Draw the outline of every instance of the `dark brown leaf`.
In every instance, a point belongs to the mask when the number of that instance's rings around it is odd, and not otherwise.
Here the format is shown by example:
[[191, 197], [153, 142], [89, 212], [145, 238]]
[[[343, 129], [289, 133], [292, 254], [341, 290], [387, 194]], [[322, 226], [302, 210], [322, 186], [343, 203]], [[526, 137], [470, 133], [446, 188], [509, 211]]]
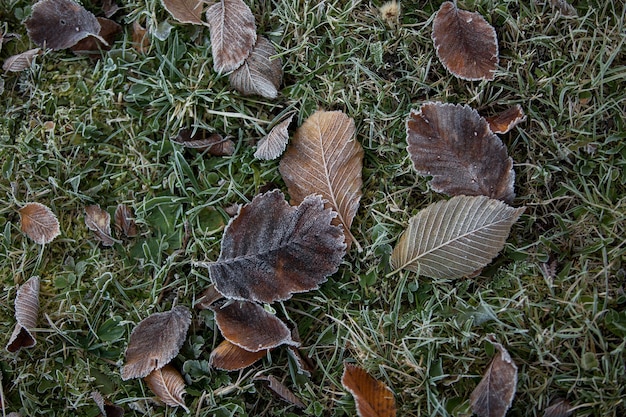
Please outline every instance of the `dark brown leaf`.
[[509, 131], [518, 124], [525, 120], [525, 115], [520, 105], [515, 105], [500, 113], [490, 117], [485, 118], [490, 128], [493, 133], [503, 134]]
[[179, 22], [200, 25], [204, 24], [201, 18], [205, 1], [201, 0], [161, 0], [163, 5], [168, 12]]
[[123, 380], [134, 378], [141, 378], [146, 376], [156, 369], [160, 369], [171, 361], [178, 353], [184, 341], [191, 322], [191, 313], [185, 306], [176, 306], [171, 311], [160, 313], [155, 313], [140, 322], [130, 335], [130, 341], [126, 350], [126, 363], [122, 369], [121, 374]]
[[344, 388], [352, 394], [354, 398], [358, 416], [361, 417], [392, 417], [396, 416], [396, 405], [393, 393], [386, 384], [373, 378], [362, 368], [345, 362], [343, 375], [341, 381]]
[[123, 233], [126, 237], [133, 237], [137, 235], [137, 226], [134, 219], [133, 213], [131, 208], [124, 204], [118, 204], [114, 215], [115, 223], [115, 227], [118, 232], [118, 236]]
[[190, 129], [181, 129], [176, 138], [171, 139], [172, 141], [181, 145], [187, 148], [196, 149], [202, 151], [207, 150], [211, 155], [218, 156], [228, 156], [233, 154], [235, 149], [235, 145], [228, 137], [224, 138], [220, 135], [216, 133], [210, 134], [204, 130], [199, 130], [195, 133]]
[[305, 408], [305, 404], [290, 390], [281, 382], [277, 378], [272, 375], [256, 377], [254, 381], [262, 381], [267, 383], [269, 389], [275, 393], [279, 397], [285, 401], [299, 408]]
[[288, 351], [290, 355], [296, 363], [297, 373], [305, 376], [310, 377], [313, 372], [315, 367], [311, 358], [302, 353], [301, 350], [291, 346], [289, 346]]
[[198, 309], [209, 309], [212, 304], [219, 300], [223, 298], [223, 295], [218, 291], [216, 289], [214, 285], [209, 285], [202, 294], [200, 298], [195, 303], [194, 307]]
[[147, 33], [147, 30], [143, 27], [136, 21], [134, 21], [132, 27], [132, 44], [134, 49], [138, 52], [143, 54], [147, 52], [150, 46], [150, 40]]
[[469, 106], [437, 103], [426, 103], [418, 111], [412, 110], [407, 121], [407, 132], [408, 150], [416, 170], [419, 174], [432, 176], [431, 185], [433, 190], [451, 195], [465, 195], [470, 196], [483, 195], [510, 203], [515, 196], [513, 187], [515, 175], [512, 167], [513, 162], [501, 140], [491, 132], [485, 119]]
[[[78, 41], [75, 45], [70, 48], [75, 54], [81, 55], [89, 55], [100, 58], [101, 54], [100, 51], [105, 50], [110, 50], [115, 39], [122, 31], [122, 26], [112, 20], [102, 17], [98, 17], [97, 19], [100, 25], [99, 38], [91, 37], [87, 37]], [[106, 43], [106, 44], [101, 41], [102, 38]]]
[[35, 57], [41, 53], [41, 48], [35, 48], [25, 52], [15, 55], [8, 57], [4, 62], [2, 67], [4, 71], [9, 72], [19, 72], [30, 67]]
[[21, 230], [34, 241], [39, 244], [45, 244], [49, 243], [60, 234], [60, 227], [56, 215], [45, 205], [38, 203], [29, 203], [22, 207], [19, 211], [21, 222]]
[[254, 154], [255, 158], [263, 160], [272, 160], [278, 158], [285, 150], [288, 140], [288, 128], [294, 116], [293, 114], [286, 119], [272, 128], [270, 132], [263, 138], [258, 143], [256, 152]]
[[512, 360], [509, 354], [503, 346], [495, 341], [494, 335], [489, 335], [488, 339], [494, 346], [498, 352], [492, 361], [480, 382], [470, 396], [470, 402], [473, 412], [480, 417], [504, 417], [511, 404], [516, 391], [517, 377], [517, 367]]
[[153, 370], [149, 375], [145, 377], [145, 381], [148, 386], [157, 396], [162, 402], [170, 406], [175, 407], [180, 406], [188, 413], [190, 412], [184, 402], [183, 396], [185, 392], [185, 383], [181, 374], [173, 366], [168, 364], [162, 368]]
[[15, 300], [15, 317], [17, 323], [6, 347], [7, 351], [14, 353], [23, 348], [29, 348], [35, 346], [36, 341], [31, 332], [36, 326], [39, 310], [39, 297], [40, 281], [38, 276], [33, 276], [18, 288]]
[[92, 398], [95, 401], [103, 417], [123, 417], [124, 413], [124, 409], [123, 408], [112, 403], [108, 400], [104, 399], [102, 395], [98, 391], [94, 391], [90, 393]]
[[551, 405], [545, 409], [543, 417], [569, 417], [572, 413], [571, 407], [569, 402], [564, 399], [560, 398], [553, 401]]
[[69, 48], [88, 36], [98, 36], [100, 29], [100, 24], [94, 15], [78, 4], [70, 0], [41, 0], [33, 5], [31, 15], [25, 22], [29, 36], [36, 45], [56, 50]]
[[474, 13], [458, 9], [454, 3], [448, 1], [442, 4], [434, 20], [432, 36], [438, 57], [448, 71], [459, 78], [467, 80], [493, 80], [499, 60], [497, 39], [495, 29], [478, 13]]
[[269, 303], [290, 298], [293, 293], [305, 292], [315, 289], [336, 271], [345, 253], [344, 237], [341, 228], [330, 224], [336, 213], [325, 208], [321, 196], [307, 196], [298, 207], [292, 207], [285, 201], [282, 192], [275, 190], [255, 197], [252, 202], [242, 207], [237, 217], [231, 219], [224, 232], [220, 255], [217, 261], [208, 265], [211, 278], [217, 289], [228, 298]]
[[236, 345], [227, 340], [224, 340], [211, 352], [209, 361], [211, 366], [217, 369], [229, 371], [233, 371], [245, 368], [253, 364], [267, 355], [268, 349], [251, 352]]
[[121, 8], [116, 4], [115, 0], [103, 0], [102, 3], [101, 7], [104, 14], [106, 18], [110, 18]]
[[263, 37], [258, 37], [256, 45], [242, 65], [231, 73], [229, 77], [229, 81], [233, 87], [244, 95], [252, 95], [256, 94], [271, 99], [276, 98], [282, 79], [282, 62], [280, 58], [269, 59], [276, 54], [276, 50], [270, 41]]
[[102, 209], [101, 209], [99, 205], [90, 205], [85, 207], [85, 223], [87, 227], [95, 233], [97, 239], [101, 242], [103, 246], [112, 246], [115, 242], [111, 234], [110, 222], [111, 218], [109, 213]]

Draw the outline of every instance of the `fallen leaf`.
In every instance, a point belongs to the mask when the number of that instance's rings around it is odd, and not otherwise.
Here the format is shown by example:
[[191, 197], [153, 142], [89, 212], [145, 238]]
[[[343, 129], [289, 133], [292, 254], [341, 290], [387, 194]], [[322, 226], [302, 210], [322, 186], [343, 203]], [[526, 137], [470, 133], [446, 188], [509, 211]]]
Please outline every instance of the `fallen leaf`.
[[91, 392], [91, 398], [95, 401], [103, 417], [123, 417], [124, 413], [124, 409], [122, 407], [118, 406], [103, 398], [103, 397], [98, 391]]
[[371, 377], [363, 368], [347, 363], [345, 363], [341, 382], [344, 388], [353, 395], [355, 402], [357, 413], [359, 417], [391, 417], [396, 416], [396, 405], [393, 393], [386, 384]]
[[553, 401], [551, 405], [545, 409], [543, 417], [569, 417], [572, 413], [572, 409], [569, 402], [564, 399], [560, 398]]
[[101, 7], [104, 14], [106, 18], [110, 18], [121, 8], [116, 4], [115, 0], [103, 0], [102, 3]]
[[172, 141], [181, 145], [186, 148], [197, 149], [201, 151], [207, 150], [209, 154], [216, 156], [229, 156], [233, 154], [235, 149], [235, 143], [227, 137], [223, 138], [220, 134], [215, 133], [211, 134], [204, 130], [199, 130], [195, 133], [190, 129], [181, 129], [176, 138], [171, 139]]
[[166, 10], [179, 22], [200, 25], [204, 24], [201, 18], [203, 10], [204, 0], [161, 0], [162, 3]]
[[462, 79], [469, 80], [493, 80], [499, 60], [497, 39], [495, 30], [480, 14], [458, 9], [454, 3], [448, 1], [443, 3], [434, 19], [432, 34], [437, 56], [449, 72]]
[[257, 145], [257, 149], [254, 154], [255, 158], [263, 160], [272, 160], [278, 158], [285, 150], [288, 140], [288, 128], [294, 116], [293, 114], [286, 119], [272, 128], [270, 132], [265, 137], [261, 139]]
[[99, 37], [100, 25], [95, 16], [80, 5], [70, 0], [41, 0], [33, 5], [31, 15], [25, 22], [30, 39], [38, 46], [58, 50], [69, 48], [88, 36]]
[[157, 396], [162, 402], [170, 406], [175, 407], [180, 406], [188, 413], [190, 412], [184, 402], [183, 396], [185, 392], [185, 383], [181, 374], [173, 366], [168, 364], [162, 368], [153, 370], [149, 375], [145, 377], [145, 381], [148, 386]]
[[217, 369], [229, 371], [239, 370], [247, 367], [253, 364], [267, 355], [268, 349], [251, 352], [232, 343], [228, 340], [224, 340], [211, 352], [209, 362], [210, 366]]
[[15, 55], [8, 57], [4, 62], [2, 67], [4, 71], [9, 72], [19, 72], [30, 67], [35, 57], [41, 53], [41, 48], [35, 48], [25, 52]]
[[22, 207], [19, 211], [21, 222], [21, 230], [34, 241], [39, 244], [45, 244], [49, 243], [60, 234], [60, 228], [58, 220], [55, 214], [45, 205], [38, 203], [29, 203]]
[[[102, 17], [98, 17], [97, 19], [100, 25], [99, 38], [93, 37], [87, 37], [79, 41], [70, 48], [75, 54], [82, 55], [88, 55], [100, 58], [102, 50], [110, 50], [115, 39], [122, 31], [122, 26], [112, 20]], [[102, 40], [106, 41], [106, 44], [102, 42]]]
[[511, 227], [526, 208], [513, 208], [500, 201], [481, 196], [456, 196], [447, 201], [441, 201], [429, 206], [410, 219], [409, 224], [393, 251], [391, 261], [394, 268], [410, 270], [431, 278], [459, 278], [470, 274], [488, 264], [498, 253], [503, 248]]
[[290, 145], [280, 161], [279, 170], [286, 184], [293, 203], [298, 204], [311, 194], [320, 194], [338, 214], [336, 224], [341, 224], [345, 232], [347, 244], [356, 241], [350, 232], [350, 227], [357, 211], [362, 193], [362, 179], [363, 149], [355, 138], [355, 126], [353, 120], [340, 111], [317, 111], [307, 119], [302, 126], [298, 128]]
[[150, 46], [150, 40], [147, 33], [147, 30], [143, 27], [137, 21], [133, 21], [131, 32], [132, 40], [132, 44], [134, 49], [138, 52], [143, 54], [147, 52]]
[[34, 276], [19, 287], [15, 299], [15, 317], [17, 323], [6, 347], [7, 351], [13, 353], [22, 348], [29, 348], [36, 345], [36, 340], [31, 332], [36, 326], [39, 310], [39, 297], [40, 281], [38, 276]]
[[433, 176], [430, 183], [433, 190], [451, 195], [483, 195], [508, 202], [512, 201], [515, 196], [513, 162], [500, 138], [491, 132], [485, 119], [469, 106], [437, 103], [425, 103], [418, 111], [412, 110], [407, 121], [407, 133], [408, 151], [418, 174]]
[[313, 363], [310, 357], [305, 356], [300, 350], [294, 347], [288, 346], [288, 351], [290, 355], [293, 359], [296, 365], [296, 369], [297, 373], [305, 376], [310, 377], [313, 372], [315, 368]]
[[490, 364], [483, 377], [470, 396], [470, 402], [473, 412], [480, 417], [504, 417], [511, 404], [516, 391], [517, 377], [517, 367], [504, 347], [500, 344], [496, 342], [492, 334], [488, 338], [498, 352]]
[[206, 13], [206, 18], [209, 26], [212, 52], [215, 72], [221, 73], [233, 71], [243, 64], [255, 46], [257, 39], [255, 19], [249, 7], [241, 0], [221, 0], [209, 7]]
[[245, 95], [252, 95], [256, 94], [271, 99], [276, 98], [282, 79], [283, 72], [282, 67], [282, 62], [280, 58], [269, 59], [277, 52], [269, 40], [263, 37], [258, 37], [256, 44], [248, 57], [241, 66], [232, 72], [229, 77], [230, 84], [238, 91]]
[[219, 300], [223, 298], [223, 295], [216, 289], [214, 285], [209, 285], [202, 294], [195, 304], [194, 307], [198, 309], [209, 309], [212, 304]]
[[121, 373], [122, 379], [141, 378], [146, 376], [156, 369], [160, 369], [171, 361], [178, 353], [184, 341], [191, 322], [191, 313], [185, 306], [176, 306], [171, 311], [160, 313], [155, 313], [140, 322], [130, 335], [130, 341], [125, 353], [126, 363], [123, 367]]
[[272, 375], [267, 376], [260, 376], [255, 378], [254, 381], [259, 381], [266, 382], [269, 389], [275, 393], [279, 397], [285, 401], [299, 408], [305, 408], [305, 404], [290, 390], [281, 382], [277, 378]]
[[118, 236], [123, 233], [127, 237], [133, 237], [137, 235], [137, 226], [134, 219], [132, 209], [124, 204], [118, 204], [118, 205], [114, 214], [115, 223], [115, 227], [118, 232]]
[[564, 0], [550, 0], [551, 5], [559, 11], [562, 16], [567, 17], [577, 17], [578, 15], [577, 11], [568, 1]]
[[218, 291], [228, 298], [269, 303], [290, 298], [293, 294], [317, 289], [330, 275], [336, 272], [345, 252], [344, 237], [341, 228], [330, 224], [336, 213], [325, 208], [320, 196], [307, 196], [297, 208], [289, 205], [280, 191], [276, 190], [257, 196], [248, 204], [242, 207], [238, 215], [231, 220], [224, 231], [220, 255], [216, 262], [207, 264], [210, 276]]
[[115, 242], [111, 235], [110, 221], [111, 219], [110, 214], [104, 210], [98, 205], [90, 205], [85, 207], [85, 223], [88, 229], [94, 231], [97, 239], [101, 242], [103, 246], [112, 246]]
[[490, 128], [493, 133], [503, 134], [509, 132], [514, 127], [526, 119], [523, 111], [520, 105], [515, 105], [496, 115], [485, 118]]
[[235, 345], [251, 352], [256, 352], [273, 348], [283, 344], [299, 346], [297, 342], [293, 341], [290, 330], [279, 318], [263, 309], [260, 305], [252, 302], [242, 301], [236, 301], [228, 303], [221, 302], [210, 307], [215, 314], [215, 321], [224, 338]]

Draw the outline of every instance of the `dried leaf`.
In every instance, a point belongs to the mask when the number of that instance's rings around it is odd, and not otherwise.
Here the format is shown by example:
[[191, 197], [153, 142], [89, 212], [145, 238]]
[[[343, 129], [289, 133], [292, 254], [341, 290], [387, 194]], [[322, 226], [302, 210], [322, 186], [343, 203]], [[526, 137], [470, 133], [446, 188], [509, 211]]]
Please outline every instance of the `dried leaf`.
[[126, 350], [126, 363], [122, 369], [121, 374], [123, 380], [145, 377], [156, 369], [160, 369], [171, 361], [178, 353], [184, 341], [191, 322], [191, 313], [185, 306], [176, 306], [171, 311], [160, 313], [155, 313], [140, 322], [130, 335], [130, 341]]
[[24, 233], [34, 241], [39, 244], [45, 244], [49, 243], [60, 234], [60, 228], [58, 220], [55, 214], [45, 205], [38, 203], [29, 203], [22, 207], [19, 211], [21, 222], [21, 228]]
[[410, 219], [409, 225], [394, 249], [391, 259], [392, 265], [397, 269], [407, 269], [432, 278], [457, 278], [465, 276], [488, 264], [503, 247], [512, 226], [525, 208], [515, 209], [500, 201], [481, 196], [458, 196], [446, 201], [441, 201], [429, 206]]
[[258, 37], [256, 45], [242, 65], [231, 73], [229, 77], [229, 81], [233, 87], [244, 95], [252, 95], [256, 94], [271, 99], [276, 98], [282, 79], [282, 62], [280, 58], [269, 59], [277, 52], [269, 40], [263, 37]]
[[35, 48], [25, 52], [15, 55], [8, 57], [5, 61], [2, 67], [4, 71], [9, 72], [19, 72], [30, 67], [35, 57], [41, 53], [41, 48]]
[[115, 242], [111, 235], [110, 221], [111, 219], [110, 214], [104, 210], [98, 205], [90, 205], [85, 207], [85, 223], [88, 229], [94, 231], [97, 239], [101, 242], [103, 246], [112, 246]]
[[470, 402], [473, 412], [480, 417], [504, 417], [511, 404], [516, 391], [517, 377], [517, 367], [512, 360], [509, 354], [501, 344], [496, 343], [492, 334], [488, 338], [498, 352], [492, 361], [480, 382], [470, 396]]
[[297, 373], [305, 376], [310, 377], [313, 372], [315, 367], [310, 357], [306, 356], [298, 349], [289, 345], [288, 350], [290, 355], [293, 359], [296, 365], [296, 369]]
[[251, 53], [257, 41], [256, 26], [253, 14], [248, 6], [241, 0], [221, 0], [207, 9], [206, 18], [209, 25], [214, 68], [219, 73], [230, 72], [241, 66]]
[[219, 300], [223, 298], [223, 295], [216, 289], [214, 285], [209, 285], [202, 294], [200, 298], [195, 303], [194, 307], [198, 309], [209, 309], [212, 304]]
[[496, 115], [485, 118], [490, 128], [493, 133], [503, 134], [509, 131], [518, 124], [525, 120], [525, 115], [520, 105], [515, 105]]
[[292, 115], [272, 128], [270, 132], [258, 143], [256, 152], [254, 154], [255, 158], [263, 160], [272, 160], [278, 158], [285, 150], [288, 140], [288, 128], [292, 120], [294, 115]]
[[188, 413], [190, 412], [184, 402], [183, 396], [185, 392], [185, 383], [181, 374], [173, 366], [169, 364], [160, 369], [156, 369], [147, 376], [145, 377], [145, 381], [148, 386], [158, 397], [162, 402], [170, 406], [175, 407], [180, 406]]
[[343, 376], [341, 381], [344, 388], [352, 394], [354, 398], [358, 416], [361, 417], [391, 417], [396, 416], [396, 407], [393, 393], [386, 384], [373, 378], [362, 368], [351, 364], [345, 363]]
[[332, 274], [336, 272], [345, 252], [344, 236], [341, 229], [330, 224], [336, 214], [329, 209], [324, 209], [323, 202], [319, 196], [309, 196], [297, 207], [290, 207], [279, 190], [275, 190], [255, 197], [252, 202], [242, 207], [237, 217], [231, 219], [224, 232], [220, 255], [217, 261], [208, 265], [210, 275], [218, 291], [228, 298], [269, 303], [290, 298], [292, 294], [316, 289]]
[[290, 331], [284, 322], [255, 303], [243, 301], [237, 301], [229, 303], [220, 302], [210, 307], [215, 312], [215, 321], [223, 336], [233, 344], [251, 352], [256, 352], [273, 348], [283, 344], [296, 346], [300, 344], [292, 340]]
[[513, 162], [500, 138], [491, 132], [485, 119], [469, 106], [437, 103], [426, 103], [418, 111], [412, 110], [407, 121], [407, 133], [408, 151], [418, 174], [433, 176], [431, 183], [433, 190], [451, 195], [483, 195], [508, 202], [514, 199], [514, 179]]
[[123, 417], [124, 413], [124, 409], [122, 407], [118, 406], [103, 398], [103, 397], [98, 391], [91, 392], [91, 398], [95, 401], [103, 417]]
[[18, 288], [15, 300], [15, 317], [17, 323], [6, 347], [7, 351], [13, 353], [22, 348], [29, 348], [36, 345], [36, 340], [31, 332], [36, 326], [39, 310], [39, 297], [40, 281], [38, 276], [33, 276]]
[[558, 10], [562, 16], [567, 17], [577, 17], [578, 15], [577, 10], [566, 0], [550, 0], [552, 7]]
[[469, 80], [493, 80], [499, 60], [497, 39], [495, 29], [478, 13], [474, 13], [458, 9], [454, 3], [448, 1], [442, 4], [434, 19], [432, 36], [438, 57], [449, 72], [462, 79]]
[[163, 5], [168, 12], [179, 22], [200, 25], [204, 24], [201, 18], [202, 16], [204, 0], [161, 0]]
[[317, 111], [297, 130], [291, 144], [283, 156], [279, 166], [279, 170], [286, 184], [293, 203], [298, 204], [311, 194], [320, 194], [338, 214], [337, 222], [343, 226], [348, 245], [355, 240], [349, 230], [359, 206], [359, 202], [362, 195], [362, 179], [363, 149], [354, 137], [355, 133], [354, 121], [340, 111]]
[[551, 405], [545, 409], [543, 417], [569, 417], [572, 413], [572, 408], [567, 400], [560, 398], [553, 401]]
[[100, 24], [94, 15], [72, 0], [41, 0], [33, 5], [31, 15], [25, 22], [30, 39], [38, 46], [58, 50], [69, 48], [88, 36], [99, 37], [100, 29]]
[[150, 40], [147, 34], [147, 30], [143, 27], [136, 21], [132, 24], [132, 44], [134, 49], [138, 52], [143, 54], [147, 52], [150, 46]]
[[217, 133], [211, 134], [204, 130], [199, 130], [195, 133], [190, 129], [181, 129], [176, 138], [171, 139], [172, 141], [181, 145], [186, 148], [197, 149], [201, 151], [208, 150], [208, 153], [215, 156], [229, 156], [233, 154], [235, 149], [235, 144], [228, 137], [224, 138]]
[[102, 10], [106, 18], [110, 18], [121, 8], [116, 4], [115, 0], [103, 0], [102, 3]]
[[285, 401], [299, 408], [305, 408], [305, 404], [290, 390], [281, 382], [277, 378], [272, 375], [264, 376], [256, 377], [254, 381], [263, 381], [267, 383], [269, 389], [273, 391], [276, 395]]
[[118, 204], [118, 205], [114, 214], [115, 223], [115, 227], [118, 232], [118, 236], [122, 233], [128, 237], [133, 237], [137, 235], [137, 226], [134, 219], [133, 213], [131, 208], [124, 204]]
[[[110, 50], [115, 39], [122, 31], [122, 26], [112, 20], [102, 17], [98, 17], [97, 19], [100, 25], [99, 38], [93, 37], [87, 37], [82, 39], [70, 48], [75, 54], [82, 55], [91, 55], [95, 57], [101, 57], [101, 50]], [[102, 40], [107, 41], [103, 44]]]
[[229, 371], [233, 371], [245, 368], [253, 364], [267, 355], [268, 349], [251, 352], [236, 345], [227, 340], [224, 340], [211, 352], [209, 361], [211, 366], [214, 368]]

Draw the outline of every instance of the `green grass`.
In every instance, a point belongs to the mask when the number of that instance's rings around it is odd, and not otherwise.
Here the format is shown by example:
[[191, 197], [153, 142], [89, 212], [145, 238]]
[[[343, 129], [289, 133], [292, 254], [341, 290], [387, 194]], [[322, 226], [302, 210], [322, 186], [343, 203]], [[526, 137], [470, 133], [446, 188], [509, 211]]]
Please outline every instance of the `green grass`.
[[[400, 416], [469, 416], [469, 396], [495, 352], [484, 336], [492, 332], [507, 348], [519, 369], [518, 391], [508, 416], [539, 416], [556, 398], [565, 398], [576, 408], [575, 416], [626, 416], [626, 243], [626, 47], [625, 6], [620, 2], [574, 1], [579, 18], [559, 18], [548, 2], [460, 0], [459, 7], [480, 12], [496, 27], [500, 49], [500, 69], [493, 83], [467, 82], [452, 77], [437, 60], [430, 37], [431, 17], [442, 2], [403, 0], [399, 27], [389, 28], [377, 14], [378, 1], [257, 1], [251, 5], [260, 32], [276, 43], [285, 73], [281, 93], [275, 101], [243, 96], [230, 90], [227, 78], [214, 74], [207, 30], [174, 23], [166, 41], [154, 39], [146, 55], [132, 49], [129, 24], [135, 20], [152, 27], [168, 18], [160, 2], [124, 0], [116, 18], [126, 30], [99, 62], [63, 52], [45, 52], [28, 71], [1, 74], [4, 87], [0, 117], [0, 283], [0, 330], [5, 344], [13, 328], [16, 286], [35, 274], [42, 278], [40, 318], [36, 346], [13, 355], [2, 350], [0, 366], [6, 409], [30, 416], [94, 416], [99, 413], [89, 394], [95, 389], [126, 410], [126, 415], [184, 415], [182, 410], [155, 405], [141, 380], [121, 381], [120, 370], [130, 332], [138, 321], [175, 303], [192, 306], [209, 282], [208, 273], [193, 262], [217, 259], [228, 205], [245, 202], [272, 184], [286, 190], [274, 162], [254, 160], [254, 144], [282, 114], [296, 108], [298, 126], [317, 108], [342, 110], [355, 120], [358, 140], [365, 148], [363, 200], [352, 228], [364, 251], [351, 250], [339, 270], [319, 291], [298, 295], [274, 308], [298, 324], [304, 350], [317, 367], [310, 379], [296, 373], [292, 357], [283, 348], [246, 371], [229, 373], [208, 369], [208, 354], [221, 340], [210, 311], [195, 312], [189, 337], [174, 364], [187, 379], [186, 403], [194, 416], [355, 416], [354, 401], [340, 385], [343, 360], [352, 360], [393, 388]], [[408, 272], [388, 277], [390, 252], [411, 216], [443, 196], [430, 191], [426, 179], [415, 175], [405, 148], [405, 120], [410, 110], [429, 100], [468, 104], [487, 116], [519, 102], [529, 119], [502, 138], [515, 162], [517, 196], [513, 205], [527, 207], [499, 257], [475, 278], [433, 281]], [[134, 209], [142, 235], [107, 249], [99, 246], [84, 223], [84, 206], [97, 203], [112, 213], [122, 201]], [[33, 200], [50, 206], [60, 219], [62, 235], [42, 249], [21, 233], [17, 208]], [[172, 144], [169, 139], [187, 125], [233, 136], [237, 149], [232, 157], [213, 157]], [[0, 59], [32, 48], [21, 22], [32, 4], [23, 0], [2, 0], [0, 19], [6, 31], [23, 35], [3, 45]], [[252, 381], [257, 372], [276, 375], [308, 405], [302, 414]], [[97, 2], [84, 2], [97, 14]]]

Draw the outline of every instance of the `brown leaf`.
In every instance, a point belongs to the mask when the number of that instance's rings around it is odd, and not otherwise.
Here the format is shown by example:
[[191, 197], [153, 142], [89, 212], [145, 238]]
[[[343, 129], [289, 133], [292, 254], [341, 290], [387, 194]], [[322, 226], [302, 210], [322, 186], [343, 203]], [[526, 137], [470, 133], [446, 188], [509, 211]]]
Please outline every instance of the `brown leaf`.
[[130, 335], [130, 341], [125, 353], [126, 363], [122, 369], [121, 374], [123, 380], [145, 377], [156, 369], [160, 369], [171, 361], [178, 353], [184, 341], [191, 322], [191, 313], [185, 306], [176, 306], [171, 311], [160, 313], [155, 313], [140, 322]]
[[138, 52], [143, 54], [147, 52], [150, 46], [150, 40], [147, 33], [147, 30], [140, 25], [137, 21], [134, 21], [132, 27], [132, 44], [134, 49]]
[[223, 298], [223, 295], [216, 289], [214, 285], [209, 285], [202, 294], [200, 298], [195, 303], [194, 307], [198, 309], [209, 309], [212, 304], [219, 300]]
[[215, 314], [215, 321], [224, 338], [235, 345], [251, 352], [256, 352], [273, 348], [283, 344], [296, 346], [300, 344], [292, 340], [290, 331], [284, 322], [255, 303], [244, 301], [236, 301], [228, 303], [220, 302], [210, 307]]
[[469, 80], [493, 80], [499, 60], [497, 39], [495, 30], [480, 14], [458, 9], [454, 3], [448, 1], [442, 4], [434, 19], [432, 36], [438, 57], [449, 72], [462, 79]]
[[88, 229], [94, 231], [97, 239], [101, 242], [103, 246], [111, 246], [115, 243], [115, 239], [112, 238], [111, 233], [110, 222], [111, 218], [109, 213], [102, 209], [101, 209], [99, 205], [90, 205], [85, 207], [85, 223]]
[[506, 148], [500, 139], [491, 132], [485, 119], [469, 106], [437, 103], [426, 103], [418, 111], [412, 110], [407, 121], [407, 133], [408, 151], [418, 174], [433, 176], [430, 183], [433, 190], [451, 195], [465, 195], [470, 196], [483, 195], [508, 202], [512, 201], [515, 195], [513, 186], [515, 176], [512, 159], [508, 156]]
[[229, 371], [239, 370], [249, 366], [266, 356], [269, 349], [261, 350], [255, 352], [251, 352], [236, 345], [227, 340], [224, 340], [211, 352], [209, 362], [213, 368]]
[[115, 227], [118, 232], [118, 236], [122, 233], [128, 237], [133, 237], [137, 235], [137, 226], [134, 219], [132, 209], [124, 204], [118, 204], [118, 205], [114, 214], [115, 223]]
[[569, 402], [564, 399], [560, 398], [553, 401], [551, 405], [545, 409], [543, 417], [569, 417], [572, 413], [572, 409]]
[[493, 133], [503, 134], [509, 131], [518, 124], [525, 120], [525, 115], [520, 105], [515, 105], [496, 115], [485, 118], [490, 128]]
[[281, 160], [279, 170], [288, 188], [292, 203], [298, 204], [311, 194], [320, 194], [338, 214], [337, 221], [344, 229], [347, 245], [355, 240], [349, 230], [359, 206], [359, 202], [362, 195], [362, 179], [363, 149], [355, 138], [355, 126], [353, 120], [340, 111], [317, 111], [307, 119], [303, 125], [297, 130], [291, 143]]
[[290, 355], [294, 360], [296, 364], [296, 368], [297, 373], [305, 376], [310, 377], [315, 368], [315, 367], [311, 358], [302, 353], [301, 350], [291, 346], [289, 346], [288, 351]]
[[256, 377], [254, 381], [262, 381], [267, 383], [269, 389], [275, 393], [279, 397], [285, 401], [299, 408], [305, 408], [305, 404], [290, 390], [281, 382], [277, 378], [272, 375]]
[[168, 12], [179, 22], [200, 25], [204, 24], [201, 18], [203, 10], [203, 4], [206, 3], [202, 0], [161, 0], [163, 5]]
[[391, 417], [396, 416], [396, 407], [393, 393], [386, 384], [373, 378], [362, 368], [345, 362], [344, 367], [344, 371], [341, 382], [345, 389], [351, 393], [354, 397], [357, 413], [359, 417]]
[[[75, 45], [70, 48], [77, 55], [89, 55], [100, 58], [101, 56], [100, 50], [110, 50], [115, 39], [122, 31], [122, 26], [112, 20], [102, 17], [98, 17], [97, 19], [100, 25], [99, 38], [93, 37], [87, 37], [78, 41]], [[106, 44], [102, 42], [102, 40], [106, 41]]]
[[215, 133], [211, 134], [207, 131], [203, 130], [199, 130], [193, 133], [192, 129], [181, 129], [176, 138], [171, 139], [172, 141], [181, 145], [187, 148], [196, 149], [202, 151], [207, 150], [211, 155], [218, 156], [229, 156], [233, 154], [235, 149], [235, 144], [228, 137], [224, 138], [219, 134]]
[[288, 128], [294, 116], [292, 113], [292, 115], [272, 128], [270, 132], [258, 142], [257, 149], [254, 154], [255, 158], [263, 160], [272, 160], [278, 158], [285, 150], [288, 140]]
[[24, 233], [34, 241], [39, 244], [45, 244], [49, 243], [60, 234], [60, 227], [56, 215], [45, 205], [38, 203], [29, 203], [22, 207], [19, 211], [21, 222], [21, 228]]
[[13, 353], [22, 348], [29, 348], [36, 345], [36, 340], [32, 334], [32, 330], [36, 327], [37, 320], [39, 312], [39, 298], [40, 280], [38, 276], [34, 276], [19, 287], [15, 300], [15, 317], [17, 323], [6, 347], [7, 351]]
[[69, 48], [82, 39], [90, 35], [98, 37], [100, 30], [100, 24], [94, 15], [78, 4], [70, 0], [41, 0], [33, 5], [31, 15], [25, 22], [30, 39], [39, 46], [57, 50]]
[[124, 409], [123, 408], [112, 403], [108, 400], [104, 399], [102, 395], [98, 391], [94, 391], [90, 393], [92, 398], [95, 401], [103, 417], [123, 417], [124, 413]]
[[318, 196], [307, 196], [298, 207], [289, 206], [280, 190], [275, 190], [255, 197], [252, 202], [242, 207], [238, 215], [230, 221], [224, 232], [220, 255], [216, 262], [208, 264], [209, 273], [218, 291], [229, 298], [269, 303], [290, 298], [292, 294], [316, 289], [332, 274], [336, 272], [345, 252], [344, 237], [341, 228], [330, 224], [336, 213], [324, 208], [322, 199]]
[[473, 412], [480, 417], [504, 417], [511, 404], [516, 391], [517, 377], [517, 367], [512, 360], [509, 354], [501, 344], [496, 343], [493, 335], [489, 335], [488, 339], [494, 346], [498, 352], [490, 364], [483, 377], [470, 396], [470, 402]]
[[243, 64], [255, 46], [257, 39], [255, 19], [249, 7], [241, 0], [221, 0], [214, 4], [207, 10], [206, 17], [209, 26], [212, 52], [215, 72], [221, 73], [233, 71]]
[[282, 79], [282, 62], [280, 58], [269, 59], [277, 52], [269, 40], [263, 37], [258, 37], [256, 45], [242, 65], [231, 73], [229, 77], [229, 81], [233, 87], [244, 95], [252, 95], [256, 94], [271, 99], [276, 98]]
[[185, 392], [185, 383], [181, 374], [173, 366], [169, 364], [160, 369], [156, 369], [147, 376], [145, 377], [145, 381], [148, 386], [158, 397], [162, 402], [170, 406], [175, 407], [180, 406], [188, 413], [190, 412], [184, 402], [183, 396]]
[[106, 18], [110, 18], [121, 8], [116, 4], [115, 0], [103, 0], [102, 3], [101, 7], [104, 14]]
[[15, 55], [8, 57], [4, 62], [2, 67], [4, 71], [9, 72], [19, 72], [30, 67], [35, 57], [41, 53], [41, 48], [35, 48], [25, 52]]

